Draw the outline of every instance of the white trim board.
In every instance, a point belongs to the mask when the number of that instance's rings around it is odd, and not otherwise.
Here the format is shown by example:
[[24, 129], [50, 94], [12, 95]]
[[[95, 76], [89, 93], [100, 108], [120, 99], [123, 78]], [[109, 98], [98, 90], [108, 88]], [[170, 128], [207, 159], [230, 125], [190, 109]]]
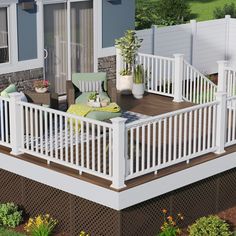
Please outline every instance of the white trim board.
[[118, 192], [92, 184], [58, 172], [21, 160], [5, 154], [0, 153], [0, 168], [2, 169], [47, 185], [69, 193], [111, 208], [115, 210], [121, 210], [164, 194], [207, 178], [231, 169], [236, 167], [236, 157], [235, 159], [236, 152], [218, 158], [192, 167], [169, 175], [124, 191]]

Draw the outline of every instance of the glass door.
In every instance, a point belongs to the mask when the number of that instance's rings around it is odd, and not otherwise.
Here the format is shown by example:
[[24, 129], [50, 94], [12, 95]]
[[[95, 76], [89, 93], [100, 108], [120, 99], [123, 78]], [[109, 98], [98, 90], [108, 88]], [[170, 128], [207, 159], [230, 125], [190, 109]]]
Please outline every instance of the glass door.
[[44, 37], [45, 59], [45, 79], [50, 81], [50, 86], [52, 90], [56, 92], [60, 95], [65, 94], [66, 90], [66, 82], [68, 70], [67, 59], [67, 25], [66, 4], [64, 3], [54, 4], [44, 5]]
[[[92, 1], [78, 1], [80, 2], [66, 3], [60, 3], [44, 5], [44, 36], [45, 58], [45, 78], [50, 81], [52, 90], [56, 92], [60, 95], [66, 94], [66, 80], [71, 80], [67, 77], [73, 73], [86, 72], [93, 72], [94, 67], [93, 62], [93, 5]], [[69, 3], [69, 7], [70, 11], [66, 11]], [[68, 25], [67, 19], [71, 19]], [[68, 48], [70, 48], [70, 53], [68, 53]], [[68, 39], [69, 39], [70, 43], [68, 46]], [[68, 55], [70, 59], [68, 64]], [[68, 31], [68, 26], [70, 27]]]

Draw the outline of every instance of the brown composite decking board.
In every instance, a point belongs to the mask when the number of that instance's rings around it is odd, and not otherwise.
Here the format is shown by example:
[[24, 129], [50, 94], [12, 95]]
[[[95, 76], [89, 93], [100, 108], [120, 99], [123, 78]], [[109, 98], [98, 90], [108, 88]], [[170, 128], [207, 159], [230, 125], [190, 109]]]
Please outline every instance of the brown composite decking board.
[[[123, 110], [127, 110], [140, 113], [151, 116], [166, 113], [193, 106], [194, 104], [189, 103], [185, 102], [179, 103], [173, 103], [173, 98], [169, 98], [161, 96], [151, 94], [145, 95], [143, 99], [139, 100], [134, 99], [132, 95], [121, 95], [117, 94], [117, 102]], [[48, 166], [45, 160], [26, 154], [24, 154], [17, 157], [16, 158], [31, 162], [40, 166], [54, 170], [74, 177], [106, 188], [110, 188], [111, 182], [86, 173], [79, 175], [79, 171], [69, 168], [63, 166], [58, 164], [52, 163]], [[127, 188], [131, 188], [140, 184], [142, 184], [172, 173], [176, 172], [207, 161], [211, 160], [220, 156], [213, 153], [209, 153], [211, 154], [204, 155], [191, 160], [189, 164], [185, 162], [180, 163], [158, 171], [156, 175], [152, 173], [130, 180], [126, 182]], [[236, 151], [236, 145], [226, 148], [226, 153], [222, 154], [225, 155]], [[0, 151], [6, 154], [9, 154], [10, 150], [1, 146]], [[75, 157], [70, 157], [70, 151], [69, 153], [69, 159], [73, 158]], [[90, 166], [91, 166], [91, 161], [89, 162]], [[95, 164], [97, 167], [97, 160]]]

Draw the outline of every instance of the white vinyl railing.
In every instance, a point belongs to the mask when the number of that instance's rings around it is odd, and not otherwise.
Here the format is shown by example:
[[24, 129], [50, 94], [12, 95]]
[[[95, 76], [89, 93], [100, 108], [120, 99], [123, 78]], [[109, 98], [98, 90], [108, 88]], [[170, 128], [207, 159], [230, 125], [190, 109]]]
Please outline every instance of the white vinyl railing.
[[98, 121], [20, 101], [20, 95], [12, 95], [10, 99], [0, 98], [0, 131], [1, 135], [0, 144], [10, 148], [13, 155], [18, 155], [25, 153], [46, 160], [48, 164], [54, 163], [77, 170], [79, 174], [85, 173], [106, 179], [112, 182], [111, 187], [118, 189], [125, 187], [125, 181], [150, 173], [155, 173], [163, 168], [175, 165], [181, 162], [188, 162], [192, 159], [211, 152], [219, 154], [224, 152], [225, 147], [236, 144], [236, 97], [227, 97], [227, 92], [216, 92], [216, 101], [198, 105], [168, 113], [129, 123], [123, 118], [112, 119], [111, 123]]
[[228, 146], [236, 144], [236, 96], [232, 96], [234, 97], [228, 97], [227, 100], [227, 106], [226, 123], [226, 146]]
[[227, 96], [229, 97], [236, 96], [236, 69], [231, 68], [227, 67], [225, 69], [225, 76], [226, 88]]
[[173, 97], [173, 93], [174, 69], [174, 59], [172, 58], [163, 57], [146, 54], [137, 53], [136, 63], [139, 64], [143, 65], [144, 70], [145, 74], [145, 83], [146, 91], [152, 93], [164, 95]]
[[53, 162], [78, 170], [81, 173], [86, 172], [112, 181], [112, 125], [108, 123], [91, 120], [59, 111], [19, 101], [20, 109], [21, 146], [20, 151], [45, 159], [48, 163]]
[[183, 95], [184, 99], [190, 102], [197, 104], [202, 104], [214, 101], [215, 99], [215, 94], [217, 90], [217, 85], [215, 84], [204, 75], [191, 65], [188, 62], [184, 61], [183, 76]]
[[10, 115], [9, 117], [10, 111], [9, 104], [9, 100], [10, 99], [1, 97], [0, 100], [0, 145], [7, 146], [5, 147], [10, 147]]
[[157, 171], [161, 169], [184, 161], [188, 161], [191, 159], [204, 154], [216, 151], [216, 129], [217, 107], [218, 102], [212, 102], [207, 104], [199, 105], [150, 118], [144, 120], [131, 123], [126, 126], [127, 144], [127, 160], [126, 180], [133, 178], [149, 173]]

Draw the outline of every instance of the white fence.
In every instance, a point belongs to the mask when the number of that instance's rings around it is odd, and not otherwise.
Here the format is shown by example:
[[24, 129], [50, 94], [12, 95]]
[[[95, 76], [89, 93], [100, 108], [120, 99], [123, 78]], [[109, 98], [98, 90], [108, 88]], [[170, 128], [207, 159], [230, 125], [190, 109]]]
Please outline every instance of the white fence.
[[127, 167], [128, 165], [126, 180], [133, 178], [149, 173], [157, 171], [163, 168], [185, 161], [189, 162], [189, 160], [196, 157], [207, 153], [216, 151], [216, 142], [215, 138], [216, 130], [217, 108], [217, 101], [205, 104], [161, 115], [141, 121], [138, 121], [127, 125], [127, 140], [128, 144]]
[[[77, 170], [81, 175], [83, 172], [112, 181], [111, 187], [118, 189], [125, 187], [125, 181], [150, 173], [154, 173], [163, 168], [175, 165], [181, 162], [188, 162], [192, 159], [208, 153], [214, 152], [218, 154], [223, 153], [225, 147], [236, 144], [236, 96], [232, 97], [225, 91], [216, 93], [216, 101], [198, 105], [168, 113], [132, 122], [126, 124], [126, 118], [114, 118], [111, 123], [98, 121], [73, 115], [63, 112], [20, 101], [17, 95], [13, 96], [9, 99], [0, 98], [0, 131], [1, 135], [0, 144], [11, 148], [13, 156], [26, 153], [45, 160], [50, 164], [51, 162]], [[225, 80], [226, 76], [218, 78]]]
[[236, 30], [236, 19], [232, 19], [228, 16], [224, 19], [214, 20], [202, 22], [197, 22], [194, 20], [187, 24], [165, 27], [158, 28], [155, 26], [151, 29], [137, 31], [137, 35], [144, 40], [140, 49], [140, 53], [157, 55], [167, 57], [171, 57], [173, 54], [178, 53], [184, 54], [187, 61], [204, 74], [210, 74], [217, 73], [217, 65], [216, 61], [221, 60], [229, 60], [232, 64], [236, 64], [236, 48], [235, 44]]
[[148, 92], [170, 96], [173, 96], [172, 84], [174, 80], [174, 60], [173, 58], [169, 58], [150, 55], [144, 54], [139, 53], [137, 56], [137, 63], [143, 65], [143, 66], [145, 73], [146, 87], [146, 91]]

